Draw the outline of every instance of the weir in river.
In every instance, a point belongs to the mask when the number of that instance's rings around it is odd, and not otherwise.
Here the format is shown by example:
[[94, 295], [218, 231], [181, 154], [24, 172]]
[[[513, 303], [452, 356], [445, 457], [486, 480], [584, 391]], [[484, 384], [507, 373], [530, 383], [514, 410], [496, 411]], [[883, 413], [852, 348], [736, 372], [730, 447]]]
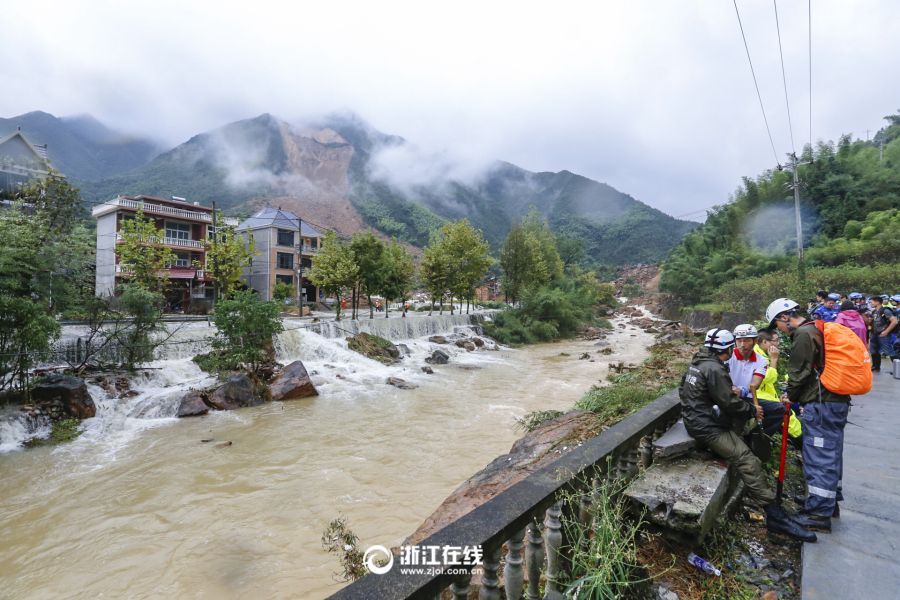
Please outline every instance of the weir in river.
[[[92, 382], [88, 388], [98, 407], [97, 416], [83, 422], [84, 435], [69, 444], [0, 454], [0, 496], [5, 506], [0, 518], [0, 590], [14, 598], [158, 597], [163, 598], [325, 598], [339, 587], [331, 575], [341, 567], [320, 548], [320, 534], [332, 519], [342, 516], [366, 545], [397, 546], [462, 482], [511, 446], [522, 433], [514, 430], [514, 418], [535, 410], [568, 410], [586, 389], [606, 377], [608, 361], [639, 361], [650, 336], [634, 328], [610, 337], [614, 355], [597, 354], [593, 342], [565, 342], [497, 352], [473, 351], [427, 342], [427, 335], [450, 333], [469, 324], [469, 317], [444, 315], [328, 324], [318, 334], [289, 321], [275, 343], [278, 362], [304, 361], [321, 396], [179, 420], [173, 417], [178, 402], [188, 389], [210, 386], [214, 381], [190, 360], [211, 331], [204, 323], [178, 332], [178, 340], [191, 343], [172, 345], [132, 381], [135, 397], [118, 398]], [[389, 368], [348, 350], [343, 337], [363, 329], [408, 345], [413, 355]], [[422, 373], [423, 358], [438, 346], [452, 353], [450, 364], [434, 367], [435, 375]], [[384, 383], [392, 375], [420, 385], [417, 390], [399, 390]], [[200, 439], [234, 442], [222, 450]], [[594, 353], [597, 362], [576, 359], [584, 351]]]

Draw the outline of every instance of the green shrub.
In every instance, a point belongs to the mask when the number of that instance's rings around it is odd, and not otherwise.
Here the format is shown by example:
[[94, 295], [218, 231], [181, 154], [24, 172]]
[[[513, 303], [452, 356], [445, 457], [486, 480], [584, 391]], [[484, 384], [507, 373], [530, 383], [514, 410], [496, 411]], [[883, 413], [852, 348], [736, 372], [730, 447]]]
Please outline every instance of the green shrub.
[[71, 441], [80, 436], [82, 432], [77, 430], [80, 423], [79, 419], [73, 418], [59, 421], [53, 424], [50, 435], [46, 438], [31, 438], [24, 443], [25, 447], [32, 448], [44, 446], [51, 446]]
[[484, 333], [505, 345], [531, 344], [550, 341], [558, 335], [558, 329], [550, 322], [534, 320], [522, 314], [521, 309], [513, 309], [495, 314], [493, 320], [484, 323]]
[[866, 293], [889, 293], [893, 290], [900, 289], [900, 269], [894, 264], [882, 264], [869, 267], [861, 267], [850, 265], [811, 268], [807, 270], [806, 279], [802, 284], [798, 282], [796, 271], [780, 271], [759, 277], [734, 280], [721, 287], [716, 298], [753, 317], [762, 316], [769, 303], [778, 298], [785, 297], [792, 299], [805, 307], [806, 298], [815, 296], [816, 290], [827, 289], [846, 294], [855, 291]]
[[251, 373], [255, 374], [261, 365], [270, 360], [273, 353], [272, 346], [273, 336], [283, 330], [283, 325], [278, 316], [279, 307], [275, 302], [259, 301], [254, 290], [233, 291], [218, 302], [215, 313], [217, 333], [212, 342], [213, 352], [209, 353], [208, 363], [210, 370], [221, 371], [231, 369], [236, 365], [245, 364]]
[[636, 297], [641, 295], [640, 285], [634, 284], [628, 284], [623, 287], [622, 295], [628, 298]]
[[525, 415], [521, 418], [515, 418], [516, 424], [515, 428], [527, 432], [531, 432], [538, 427], [546, 423], [563, 415], [563, 412], [557, 410], [534, 411]]
[[598, 318], [595, 323], [596, 327], [603, 329], [612, 329], [613, 327], [611, 323], [608, 319], [604, 318]]

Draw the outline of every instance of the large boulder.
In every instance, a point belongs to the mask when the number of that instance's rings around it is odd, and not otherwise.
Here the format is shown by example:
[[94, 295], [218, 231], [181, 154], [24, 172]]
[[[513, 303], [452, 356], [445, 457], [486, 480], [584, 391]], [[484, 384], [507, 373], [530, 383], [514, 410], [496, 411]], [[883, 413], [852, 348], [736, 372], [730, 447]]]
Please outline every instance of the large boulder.
[[449, 342], [448, 341], [445, 336], [435, 335], [430, 337], [429, 338], [429, 342], [440, 344], [446, 344]]
[[456, 342], [457, 347], [464, 348], [467, 352], [475, 351], [476, 347], [472, 342], [465, 340], [460, 340]]
[[253, 381], [246, 375], [239, 373], [230, 376], [226, 382], [209, 394], [209, 405], [218, 410], [232, 410], [243, 407], [257, 406], [268, 402], [271, 398], [267, 388], [262, 384], [254, 385]]
[[306, 369], [301, 361], [294, 361], [285, 367], [268, 386], [273, 400], [286, 400], [311, 396], [317, 396], [318, 392], [312, 383]]
[[431, 364], [447, 364], [450, 357], [448, 353], [440, 349], [438, 349], [433, 352], [431, 356], [426, 358], [424, 362]]
[[82, 379], [57, 375], [50, 375], [42, 382], [36, 385], [32, 392], [32, 399], [36, 402], [54, 402], [61, 403], [63, 412], [66, 416], [81, 419], [94, 417], [96, 413], [96, 407], [88, 392], [86, 384]]
[[346, 338], [349, 349], [387, 365], [394, 364], [400, 357], [400, 352], [394, 344], [388, 340], [372, 334], [362, 332], [354, 336]]
[[210, 407], [206, 404], [207, 394], [199, 390], [191, 390], [182, 398], [177, 411], [177, 417], [201, 416], [208, 413]]

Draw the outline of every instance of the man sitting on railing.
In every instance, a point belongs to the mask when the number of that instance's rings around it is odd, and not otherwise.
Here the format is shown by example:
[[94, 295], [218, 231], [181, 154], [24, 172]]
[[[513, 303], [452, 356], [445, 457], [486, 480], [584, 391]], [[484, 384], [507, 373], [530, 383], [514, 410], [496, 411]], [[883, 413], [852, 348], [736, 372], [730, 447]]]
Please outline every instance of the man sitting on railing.
[[704, 349], [695, 354], [679, 388], [684, 424], [689, 434], [736, 468], [751, 498], [762, 505], [767, 515], [767, 528], [801, 541], [816, 542], [816, 535], [799, 526], [775, 501], [776, 495], [768, 483], [760, 461], [750, 450], [739, 435], [745, 425], [752, 417], [763, 418], [763, 409], [741, 400], [733, 391], [733, 385], [726, 363], [732, 356], [736, 338], [727, 329], [709, 330], [704, 341]]

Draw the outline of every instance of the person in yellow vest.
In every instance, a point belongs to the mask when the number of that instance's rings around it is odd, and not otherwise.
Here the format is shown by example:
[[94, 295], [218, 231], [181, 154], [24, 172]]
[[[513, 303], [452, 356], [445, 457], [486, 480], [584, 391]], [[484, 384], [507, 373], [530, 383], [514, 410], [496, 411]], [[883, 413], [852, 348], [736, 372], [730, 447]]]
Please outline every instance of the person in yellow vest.
[[[778, 402], [780, 395], [775, 387], [778, 378], [777, 365], [779, 354], [779, 334], [777, 330], [773, 331], [763, 329], [759, 331], [758, 343], [753, 349], [759, 354], [768, 360], [769, 365], [762, 383], [757, 391], [757, 398]], [[789, 419], [788, 436], [794, 447], [802, 450], [802, 424], [792, 409]]]

